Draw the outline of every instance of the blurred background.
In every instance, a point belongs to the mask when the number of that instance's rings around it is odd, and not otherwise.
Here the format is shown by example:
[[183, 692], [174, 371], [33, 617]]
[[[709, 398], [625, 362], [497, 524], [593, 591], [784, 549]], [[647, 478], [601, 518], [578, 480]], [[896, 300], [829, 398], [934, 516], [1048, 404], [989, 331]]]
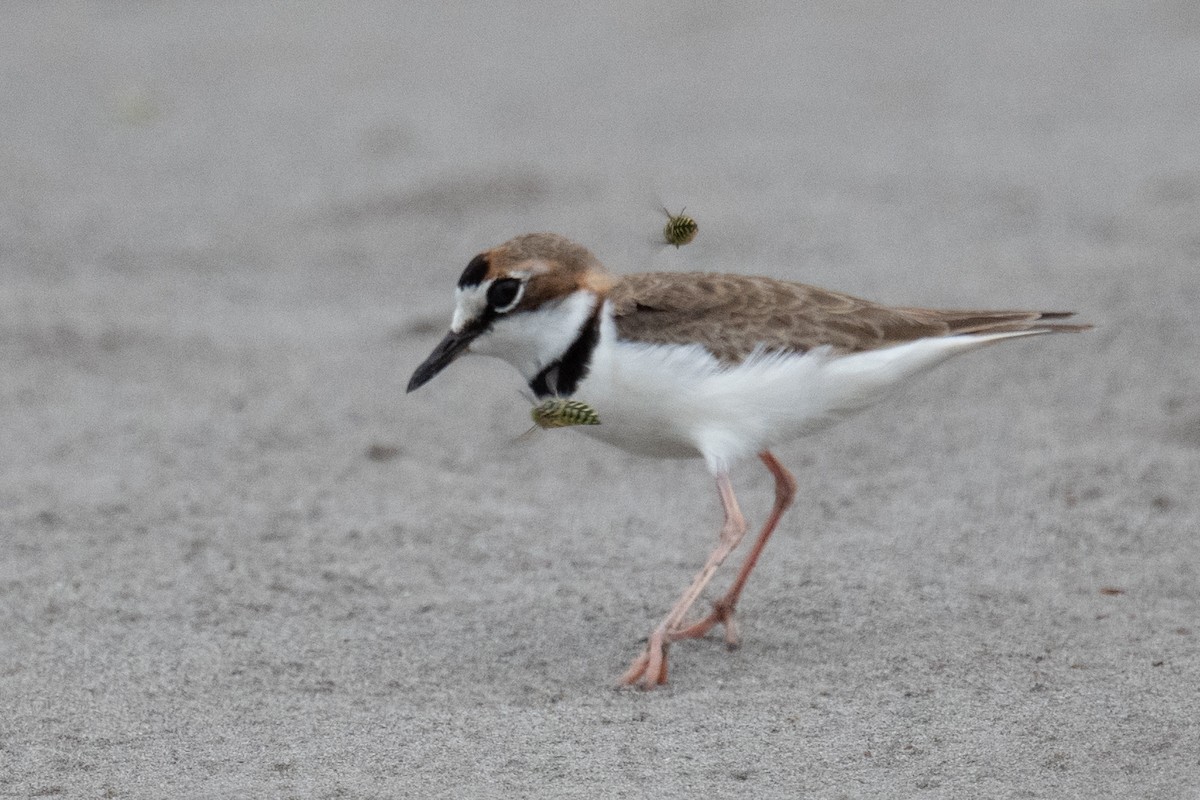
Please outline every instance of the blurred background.
[[[492, 786], [464, 766], [482, 758], [508, 791], [584, 792], [596, 775], [629, 792], [652, 775], [665, 792], [757, 784], [832, 795], [846, 786], [1038, 794], [1048, 786], [1180, 789], [1198, 762], [1179, 742], [1196, 720], [1196, 582], [1200, 429], [1200, 114], [1200, 6], [1192, 2], [748, 3], [9, 3], [0, 8], [0, 761], [0, 791], [48, 794], [271, 791], [403, 794], [405, 775], [431, 796]], [[748, 594], [747, 638], [760, 644], [733, 669], [719, 648], [696, 647], [670, 705], [604, 689], [709, 547], [718, 511], [699, 463], [646, 463], [563, 432], [512, 445], [529, 423], [520, 379], [502, 364], [465, 361], [412, 397], [402, 393], [409, 374], [449, 324], [454, 280], [474, 253], [528, 230], [552, 230], [583, 241], [615, 271], [715, 270], [775, 275], [902, 305], [1077, 309], [1096, 331], [992, 351], [948, 367], [891, 407], [781, 453], [801, 478], [801, 504]], [[660, 243], [664, 206], [699, 220], [699, 238], [679, 251]], [[747, 510], [769, 503], [770, 482], [751, 465], [740, 476]], [[715, 747], [731, 723], [741, 732], [727, 750]], [[669, 759], [708, 752], [704, 768]]]

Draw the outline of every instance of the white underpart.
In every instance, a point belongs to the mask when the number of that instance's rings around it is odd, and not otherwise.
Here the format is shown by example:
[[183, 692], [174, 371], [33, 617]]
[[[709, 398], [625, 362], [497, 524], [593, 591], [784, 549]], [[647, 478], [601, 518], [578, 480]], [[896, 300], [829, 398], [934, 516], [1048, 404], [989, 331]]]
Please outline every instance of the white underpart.
[[[560, 357], [572, 344], [595, 308], [598, 298], [590, 291], [578, 290], [557, 301], [548, 302], [536, 309], [497, 316], [490, 331], [481, 335], [470, 344], [469, 353], [499, 357], [514, 366], [529, 382], [548, 364]], [[466, 290], [459, 289], [459, 302], [452, 327], [456, 324], [466, 325], [472, 317], [464, 317], [460, 324], [460, 315], [465, 315], [476, 307]], [[487, 281], [479, 287], [486, 294]]]
[[582, 432], [631, 452], [661, 457], [703, 457], [714, 474], [728, 470], [731, 464], [774, 446], [827, 427], [881, 400], [908, 380], [951, 357], [999, 339], [1038, 333], [1028, 332], [931, 338], [869, 352], [837, 356], [828, 348], [818, 348], [803, 354], [756, 353], [736, 367], [725, 367], [699, 345], [656, 345], [618, 341], [614, 324], [606, 310], [589, 373], [573, 396], [595, 408], [601, 424], [579, 428]]

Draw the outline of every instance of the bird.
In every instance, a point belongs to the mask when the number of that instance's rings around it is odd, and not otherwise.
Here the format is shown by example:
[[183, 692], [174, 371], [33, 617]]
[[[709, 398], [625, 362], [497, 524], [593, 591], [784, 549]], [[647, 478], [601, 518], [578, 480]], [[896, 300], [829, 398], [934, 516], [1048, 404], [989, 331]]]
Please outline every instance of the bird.
[[[677, 641], [704, 637], [719, 625], [730, 649], [741, 643], [734, 614], [746, 582], [796, 493], [797, 481], [771, 451], [780, 445], [824, 429], [887, 398], [897, 388], [953, 356], [995, 343], [1036, 335], [1087, 330], [1091, 325], [1064, 322], [1075, 312], [946, 310], [889, 306], [797, 282], [731, 273], [611, 273], [586, 247], [555, 233], [522, 234], [473, 257], [459, 277], [449, 331], [411, 375], [406, 391], [418, 390], [465, 353], [498, 357], [515, 368], [538, 401], [563, 397], [584, 404], [600, 422], [575, 429], [629, 452], [656, 458], [701, 458], [714, 479], [724, 516], [714, 549], [682, 595], [647, 637], [645, 646], [620, 678], [620, 684], [650, 689], [668, 683], [668, 649]], [[731, 484], [731, 468], [756, 456], [775, 480], [774, 503], [727, 591], [697, 620], [687, 616], [720, 567], [749, 529]]]

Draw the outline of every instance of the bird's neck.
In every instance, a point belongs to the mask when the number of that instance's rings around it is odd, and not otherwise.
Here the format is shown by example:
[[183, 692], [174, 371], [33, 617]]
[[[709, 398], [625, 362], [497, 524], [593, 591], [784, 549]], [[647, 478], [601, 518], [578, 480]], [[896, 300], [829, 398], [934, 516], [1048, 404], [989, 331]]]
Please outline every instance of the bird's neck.
[[605, 311], [604, 301], [598, 301], [593, 307], [589, 316], [583, 321], [569, 345], [556, 357], [544, 365], [531, 377], [527, 376], [529, 387], [536, 397], [540, 399], [553, 396], [568, 397], [573, 394], [581, 381], [587, 376], [595, 350], [600, 341], [602, 315]]
[[601, 316], [605, 308], [603, 296], [587, 289], [579, 289], [556, 301], [544, 304], [539, 308], [497, 320], [490, 331], [470, 346], [472, 352], [501, 358], [516, 368], [537, 396], [569, 396], [587, 373], [593, 352], [599, 340]]

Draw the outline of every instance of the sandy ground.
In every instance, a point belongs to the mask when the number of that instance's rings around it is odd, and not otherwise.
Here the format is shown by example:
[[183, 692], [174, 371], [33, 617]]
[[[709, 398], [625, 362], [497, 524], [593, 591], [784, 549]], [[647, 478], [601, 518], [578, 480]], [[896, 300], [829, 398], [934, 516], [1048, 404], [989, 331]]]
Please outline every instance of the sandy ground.
[[[944, 3], [899, 4], [679, 3], [497, 4], [454, 12], [365, 4], [5, 3], [0, 12], [0, 797], [1089, 797], [1200, 797], [1200, 113], [1200, 7], [1191, 2]], [[1096, 331], [1013, 344], [961, 359], [852, 423], [779, 451], [800, 479], [800, 494], [741, 605], [745, 647], [730, 654], [715, 640], [674, 647], [671, 687], [651, 693], [614, 689], [615, 679], [714, 543], [720, 508], [702, 463], [641, 461], [566, 431], [512, 444], [529, 423], [519, 378], [500, 363], [465, 361], [411, 397], [403, 385], [448, 324], [454, 278], [477, 250], [535, 228], [583, 240], [616, 270], [715, 269], [789, 277], [897, 304], [1079, 309]], [[658, 205], [686, 206], [702, 223], [700, 239], [677, 253], [650, 244], [663, 221]], [[748, 463], [734, 477], [752, 523], [770, 507], [770, 476]]]

